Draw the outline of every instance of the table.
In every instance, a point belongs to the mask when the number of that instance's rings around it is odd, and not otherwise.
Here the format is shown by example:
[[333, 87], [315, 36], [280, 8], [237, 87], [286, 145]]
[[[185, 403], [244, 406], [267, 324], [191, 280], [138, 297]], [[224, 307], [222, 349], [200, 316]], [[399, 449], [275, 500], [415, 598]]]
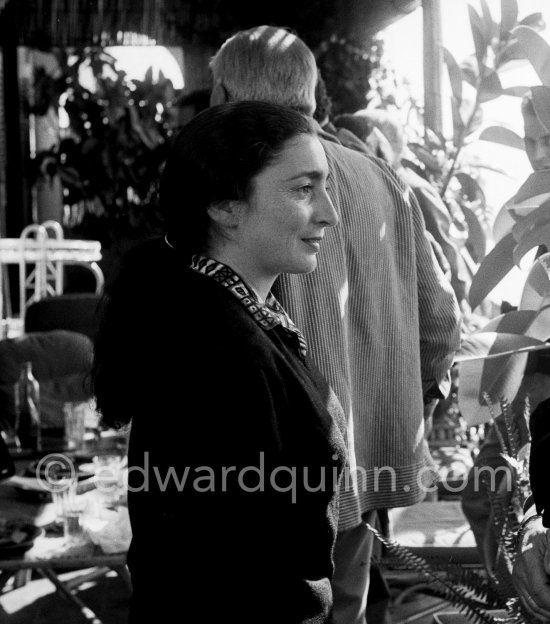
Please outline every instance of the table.
[[[0, 590], [14, 574], [20, 577], [15, 585], [25, 582], [25, 571], [35, 570], [53, 583], [60, 594], [72, 602], [85, 618], [97, 624], [101, 624], [100, 620], [90, 608], [86, 606], [76, 593], [76, 588], [85, 581], [103, 574], [111, 569], [117, 572], [131, 592], [131, 580], [126, 564], [126, 552], [107, 554], [98, 546], [94, 544], [88, 539], [83, 539], [82, 543], [70, 544], [64, 538], [45, 533], [36, 539], [31, 549], [19, 556], [1, 559], [0, 554]], [[25, 520], [39, 527], [46, 527], [55, 520], [55, 510], [53, 502], [23, 499], [15, 486], [9, 480], [0, 483], [0, 518]], [[58, 574], [59, 570], [83, 570], [95, 567], [95, 569], [68, 582], [61, 580]], [[85, 481], [81, 484], [89, 491], [81, 495], [91, 497], [97, 494], [93, 484], [87, 486]], [[18, 460], [19, 468], [22, 460]]]
[[[483, 568], [472, 530], [462, 510], [460, 500], [423, 501], [411, 506], [390, 509], [388, 513], [391, 527], [391, 538], [409, 550], [412, 554], [428, 561], [435, 560], [451, 562], [467, 568]], [[405, 581], [407, 586], [391, 599], [395, 607], [410, 599], [411, 594], [422, 592], [432, 584], [426, 581], [424, 573], [409, 567], [404, 568], [399, 566], [383, 570], [386, 580]], [[446, 599], [439, 599], [408, 618], [409, 622], [429, 615], [448, 606]], [[435, 624], [455, 624], [454, 622], [441, 620]], [[385, 560], [392, 566], [395, 562], [391, 556]]]
[[392, 538], [409, 549], [415, 554], [425, 558], [436, 558], [451, 559], [458, 563], [469, 565], [481, 564], [480, 557], [472, 530], [462, 510], [460, 501], [442, 501], [421, 502], [411, 506], [396, 508], [389, 510], [390, 521], [392, 528]]

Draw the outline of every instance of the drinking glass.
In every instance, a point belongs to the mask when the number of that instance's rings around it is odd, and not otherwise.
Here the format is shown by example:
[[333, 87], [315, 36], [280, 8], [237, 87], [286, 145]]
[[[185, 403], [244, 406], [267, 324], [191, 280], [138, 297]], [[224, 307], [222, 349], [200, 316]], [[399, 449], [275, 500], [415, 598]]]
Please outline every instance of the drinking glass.
[[83, 446], [86, 424], [86, 412], [88, 405], [84, 402], [66, 402], [63, 408], [64, 416], [65, 440], [68, 450], [79, 450]]
[[77, 480], [74, 478], [61, 478], [56, 482], [56, 486], [51, 492], [53, 502], [55, 509], [57, 522], [63, 524], [64, 537], [70, 542], [76, 542], [83, 539], [83, 533], [80, 521], [83, 510], [83, 505], [77, 494]]
[[122, 494], [123, 484], [123, 467], [124, 457], [116, 454], [104, 454], [95, 456], [93, 459], [95, 470], [95, 475], [96, 487], [100, 495], [102, 503], [106, 506], [112, 507], [117, 505]]

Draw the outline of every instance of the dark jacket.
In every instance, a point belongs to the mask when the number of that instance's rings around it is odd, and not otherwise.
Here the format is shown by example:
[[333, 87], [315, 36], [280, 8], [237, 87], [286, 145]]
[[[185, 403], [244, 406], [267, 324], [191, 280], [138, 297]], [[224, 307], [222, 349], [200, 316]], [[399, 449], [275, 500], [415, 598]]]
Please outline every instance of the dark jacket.
[[[227, 621], [283, 624], [325, 622], [331, 603], [332, 550], [337, 522], [336, 484], [332, 481], [342, 468], [345, 457], [343, 435], [325, 405], [331, 402], [329, 389], [318, 373], [289, 347], [281, 327], [265, 332], [229, 291], [209, 278], [191, 271], [163, 242], [152, 242], [133, 252], [113, 290], [108, 318], [118, 325], [116, 357], [110, 364], [121, 402], [112, 408], [129, 411], [133, 419], [129, 451], [129, 507], [133, 536], [128, 560], [134, 587], [130, 621], [165, 621], [203, 623]], [[315, 492], [324, 474], [325, 487]]]

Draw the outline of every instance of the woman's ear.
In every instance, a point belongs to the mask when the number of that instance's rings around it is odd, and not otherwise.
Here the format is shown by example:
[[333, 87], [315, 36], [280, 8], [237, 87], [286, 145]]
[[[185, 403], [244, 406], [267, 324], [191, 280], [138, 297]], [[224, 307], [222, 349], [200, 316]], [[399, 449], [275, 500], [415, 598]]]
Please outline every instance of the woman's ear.
[[243, 202], [232, 200], [225, 200], [211, 204], [206, 210], [211, 220], [220, 227], [229, 229], [234, 228], [238, 225]]

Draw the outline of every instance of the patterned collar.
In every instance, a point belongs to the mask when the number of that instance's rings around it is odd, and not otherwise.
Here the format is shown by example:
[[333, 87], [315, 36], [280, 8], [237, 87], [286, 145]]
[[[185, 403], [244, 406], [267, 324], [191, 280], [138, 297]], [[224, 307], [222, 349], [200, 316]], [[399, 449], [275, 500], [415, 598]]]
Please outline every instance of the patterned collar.
[[257, 296], [251, 288], [228, 266], [213, 259], [199, 255], [193, 255], [190, 268], [213, 279], [226, 288], [236, 297], [258, 324], [265, 330], [270, 330], [277, 326], [281, 326], [293, 341], [301, 356], [305, 357], [307, 350], [307, 344], [305, 338], [292, 321], [284, 309], [271, 292], [264, 304], [260, 303]]

